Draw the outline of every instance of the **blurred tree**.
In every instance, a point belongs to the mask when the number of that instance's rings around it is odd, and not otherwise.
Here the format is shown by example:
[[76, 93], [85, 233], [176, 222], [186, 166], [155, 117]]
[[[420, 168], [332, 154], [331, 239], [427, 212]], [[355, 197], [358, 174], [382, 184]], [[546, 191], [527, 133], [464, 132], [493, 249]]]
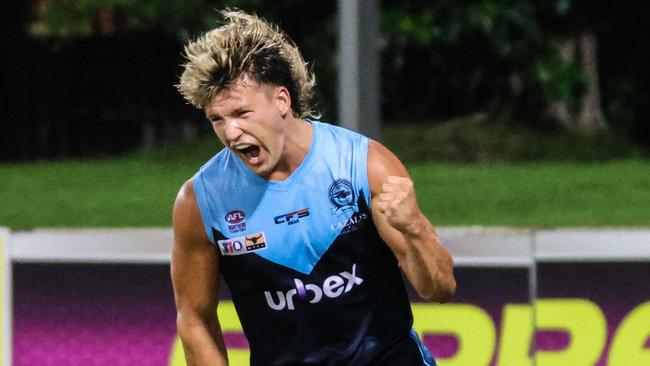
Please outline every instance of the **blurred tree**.
[[[560, 0], [539, 0], [532, 2], [512, 0], [468, 0], [464, 1], [384, 0], [382, 27], [387, 44], [383, 62], [384, 85], [383, 114], [393, 120], [406, 118], [413, 119], [445, 120], [469, 114], [482, 119], [489, 115], [504, 117], [508, 120], [524, 120], [539, 123], [550, 119], [564, 128], [589, 136], [609, 132], [602, 102], [601, 75], [599, 41], [605, 33], [622, 26], [630, 27], [623, 16], [611, 17], [621, 5], [600, 1]], [[647, 15], [646, 5], [629, 1], [625, 6]], [[647, 32], [641, 22], [634, 25], [640, 33]]]
[[[384, 50], [382, 57], [382, 114], [387, 121], [436, 121], [464, 119], [477, 122], [492, 119], [529, 123], [537, 128], [563, 128], [589, 135], [622, 133], [650, 147], [647, 117], [650, 113], [650, 68], [650, 28], [648, 21], [650, 2], [588, 0], [462, 0], [382, 0], [382, 23]], [[149, 124], [160, 130], [189, 117], [202, 119], [199, 112], [194, 116], [176, 105], [183, 102], [172, 86], [180, 71], [182, 42], [214, 26], [219, 17], [216, 11], [228, 5], [257, 13], [278, 24], [300, 45], [306, 59], [311, 62], [318, 78], [319, 105], [325, 119], [336, 120], [336, 1], [327, 0], [279, 0], [272, 2], [260, 0], [32, 0], [27, 4], [38, 4], [29, 12], [31, 40], [21, 34], [6, 53], [12, 74], [6, 76], [6, 89], [14, 91], [4, 119], [10, 122], [0, 132], [0, 138], [23, 141], [20, 150], [0, 151], [0, 157], [24, 154], [49, 157], [56, 151], [77, 156], [94, 150], [118, 152], [141, 141], [140, 131]], [[69, 148], [80, 137], [68, 135], [77, 125], [87, 130], [87, 136], [104, 136], [105, 143], [87, 142], [85, 147]], [[113, 148], [115, 136], [122, 136], [132, 125], [130, 141]], [[32, 141], [41, 141], [47, 148], [33, 149]], [[37, 100], [39, 105], [27, 106], [25, 100]], [[179, 136], [179, 128], [172, 128], [171, 138]], [[16, 22], [13, 33], [23, 32]], [[169, 136], [169, 132], [157, 131], [158, 135]], [[32, 6], [20, 2], [22, 10]]]
[[308, 1], [292, 0], [285, 0], [270, 2], [259, 0], [116, 0], [80, 0], [74, 1], [52, 0], [41, 2], [40, 15], [30, 27], [32, 34], [52, 39], [72, 41], [98, 35], [106, 35], [137, 32], [155, 32], [172, 36], [182, 42], [214, 27], [220, 19], [217, 11], [226, 7], [232, 7], [259, 14], [268, 20], [278, 23], [299, 45], [307, 61], [311, 62], [319, 80], [326, 81], [319, 84], [317, 99], [322, 101], [321, 108], [325, 118], [335, 118], [335, 93], [336, 65], [334, 56], [336, 45], [336, 2], [327, 0]]
[[650, 135], [647, 128], [647, 117], [650, 94], [648, 87], [650, 72], [647, 67], [650, 60], [650, 19], [647, 15], [650, 11], [650, 3], [625, 0], [615, 2], [600, 0], [557, 0], [549, 3], [554, 4], [555, 9], [549, 9], [543, 18], [545, 22], [544, 26], [580, 64], [587, 83], [577, 105], [569, 109], [574, 128], [589, 134], [609, 130], [626, 135], [637, 141], [650, 146]]
[[601, 103], [601, 93], [598, 63], [598, 39], [597, 32], [603, 29], [603, 14], [591, 11], [578, 1], [566, 0], [557, 0], [552, 2], [547, 2], [542, 10], [542, 20], [546, 22], [546, 27], [550, 42], [556, 48], [559, 55], [564, 64], [577, 66], [583, 78], [585, 86], [574, 98], [561, 98], [550, 101], [549, 113], [567, 129], [576, 131], [589, 136], [607, 131], [608, 127]]
[[106, 35], [128, 31], [146, 31], [151, 30], [160, 31], [174, 35], [181, 39], [187, 38], [191, 34], [208, 28], [217, 20], [217, 13], [209, 10], [215, 6], [214, 1], [200, 0], [138, 0], [78, 0], [74, 1], [52, 0], [50, 1], [41, 1], [39, 7], [39, 16], [30, 26], [31, 33], [37, 36], [67, 40], [89, 37], [93, 35]]
[[604, 111], [608, 117], [611, 129], [630, 137], [634, 141], [650, 149], [650, 80], [650, 16], [650, 2], [638, 2], [630, 0], [624, 0], [616, 2], [600, 2], [600, 11], [603, 24], [599, 33], [599, 62], [604, 105]]
[[[550, 92], [563, 82], [562, 89], [573, 89], [579, 80], [570, 68], [557, 69], [561, 64], [548, 49], [543, 32], [537, 19], [537, 9], [534, 3], [511, 0], [483, 1], [465, 1], [462, 5], [455, 1], [443, 0], [434, 2], [413, 0], [408, 2], [385, 0], [384, 5], [383, 27], [388, 46], [384, 62], [385, 79], [388, 95], [386, 100], [403, 100], [399, 105], [409, 105], [413, 115], [432, 116], [437, 119], [445, 119], [468, 113], [485, 112], [492, 114], [503, 110], [504, 106], [516, 112], [518, 108], [530, 108], [522, 98], [528, 95], [528, 91], [541, 85], [545, 91]], [[427, 101], [416, 96], [421, 93], [430, 97]], [[541, 74], [540, 71], [553, 70], [553, 74]]]
[[11, 142], [0, 145], [0, 160], [28, 159], [120, 153], [142, 147], [150, 147], [199, 133], [210, 133], [209, 125], [202, 114], [187, 105], [175, 89], [181, 70], [183, 45], [186, 40], [214, 27], [220, 19], [217, 10], [230, 6], [256, 13], [280, 25], [300, 46], [306, 60], [312, 64], [319, 81], [317, 100], [322, 101], [318, 107], [326, 119], [334, 116], [336, 77], [336, 3], [328, 0], [309, 1], [283, 0], [272, 3], [256, 0], [209, 1], [205, 0], [74, 0], [33, 0], [29, 2], [14, 1], [21, 8], [21, 19], [10, 23], [15, 34], [6, 50], [9, 73], [3, 79], [4, 89], [13, 91], [2, 112], [4, 123], [0, 125], [0, 142]]

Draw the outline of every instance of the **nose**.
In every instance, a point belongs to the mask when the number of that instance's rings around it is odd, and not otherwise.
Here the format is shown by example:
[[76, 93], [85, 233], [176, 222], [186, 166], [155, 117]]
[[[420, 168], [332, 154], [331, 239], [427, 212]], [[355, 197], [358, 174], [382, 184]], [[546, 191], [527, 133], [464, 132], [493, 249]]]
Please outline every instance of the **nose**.
[[242, 134], [243, 133], [239, 126], [239, 125], [237, 121], [233, 119], [234, 120], [230, 120], [225, 123], [225, 135], [226, 139], [230, 142], [235, 142]]

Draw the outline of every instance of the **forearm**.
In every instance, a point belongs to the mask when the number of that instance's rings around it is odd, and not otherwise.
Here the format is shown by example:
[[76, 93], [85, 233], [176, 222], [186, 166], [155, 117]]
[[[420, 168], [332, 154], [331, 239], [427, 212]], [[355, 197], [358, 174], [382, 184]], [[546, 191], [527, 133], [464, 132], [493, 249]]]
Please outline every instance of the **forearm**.
[[178, 332], [182, 342], [186, 360], [188, 366], [228, 366], [227, 353], [220, 328], [218, 323], [209, 325], [200, 321], [186, 322], [179, 321], [178, 326]]
[[420, 296], [427, 300], [438, 302], [448, 302], [455, 291], [456, 285], [453, 273], [453, 260], [447, 251], [438, 240], [437, 231], [423, 215], [419, 218], [412, 221], [412, 225], [402, 232], [404, 239], [404, 245], [398, 258], [403, 271]]
[[371, 142], [368, 147], [368, 176], [372, 199], [372, 217], [379, 234], [396, 256], [403, 271], [420, 296], [425, 299], [440, 302], [448, 302], [455, 291], [456, 284], [453, 274], [453, 261], [446, 249], [439, 242], [435, 228], [431, 224], [418, 207], [413, 181], [409, 178], [405, 168], [396, 156], [380, 144]]

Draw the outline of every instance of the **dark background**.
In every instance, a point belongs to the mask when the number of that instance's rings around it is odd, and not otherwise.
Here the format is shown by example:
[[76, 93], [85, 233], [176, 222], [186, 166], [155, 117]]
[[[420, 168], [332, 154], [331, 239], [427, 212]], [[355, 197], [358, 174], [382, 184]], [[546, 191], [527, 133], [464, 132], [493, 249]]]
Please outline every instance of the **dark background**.
[[[639, 151], [650, 151], [650, 91], [650, 44], [649, 3], [590, 1], [494, 1], [487, 5], [480, 1], [440, 2], [381, 0], [382, 121], [385, 127], [407, 123], [424, 126], [441, 125], [455, 120], [522, 127], [541, 133], [550, 130], [589, 136], [609, 136]], [[128, 8], [112, 5], [77, 9], [67, 1], [10, 1], [3, 4], [8, 18], [3, 24], [3, 96], [0, 108], [0, 160], [10, 161], [114, 155], [181, 139], [212, 133], [200, 112], [186, 105], [174, 87], [181, 72], [183, 43], [212, 26], [225, 1], [188, 1], [182, 12], [164, 2], [146, 1]], [[319, 107], [325, 120], [336, 121], [336, 58], [337, 16], [336, 1], [308, 1], [283, 0], [268, 4], [259, 1], [246, 0], [226, 2], [277, 22], [298, 44], [317, 74]], [[577, 112], [588, 82], [578, 59], [563, 63], [558, 56], [559, 44], [587, 33], [596, 35], [600, 101], [609, 129], [595, 133], [572, 130], [555, 121], [547, 112], [550, 104], [560, 101]], [[101, 14], [111, 14], [111, 19], [101, 21]]]

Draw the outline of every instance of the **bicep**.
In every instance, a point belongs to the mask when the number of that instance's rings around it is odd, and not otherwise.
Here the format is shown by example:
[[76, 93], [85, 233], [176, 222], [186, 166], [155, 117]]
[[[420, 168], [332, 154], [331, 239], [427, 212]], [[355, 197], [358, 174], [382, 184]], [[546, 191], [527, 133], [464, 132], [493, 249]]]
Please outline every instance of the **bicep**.
[[176, 305], [180, 316], [199, 316], [204, 319], [214, 316], [218, 300], [219, 260], [216, 249], [209, 241], [203, 227], [202, 220], [190, 184], [185, 185], [179, 194], [174, 207], [173, 222], [174, 239], [171, 264], [171, 271]]
[[377, 141], [371, 140], [368, 146], [368, 179], [373, 199], [378, 195], [381, 190], [381, 186], [385, 181], [388, 176], [395, 176], [407, 178], [410, 178], [406, 169], [402, 162], [387, 148]]
[[379, 210], [376, 203], [381, 192], [382, 186], [388, 176], [394, 176], [410, 178], [405, 167], [397, 157], [387, 148], [377, 141], [371, 140], [368, 147], [368, 178], [371, 194], [371, 209], [373, 221], [380, 236], [390, 247], [395, 252], [394, 254], [399, 258], [401, 253], [395, 251], [404, 247], [405, 241], [402, 234], [387, 222], [386, 215]]

